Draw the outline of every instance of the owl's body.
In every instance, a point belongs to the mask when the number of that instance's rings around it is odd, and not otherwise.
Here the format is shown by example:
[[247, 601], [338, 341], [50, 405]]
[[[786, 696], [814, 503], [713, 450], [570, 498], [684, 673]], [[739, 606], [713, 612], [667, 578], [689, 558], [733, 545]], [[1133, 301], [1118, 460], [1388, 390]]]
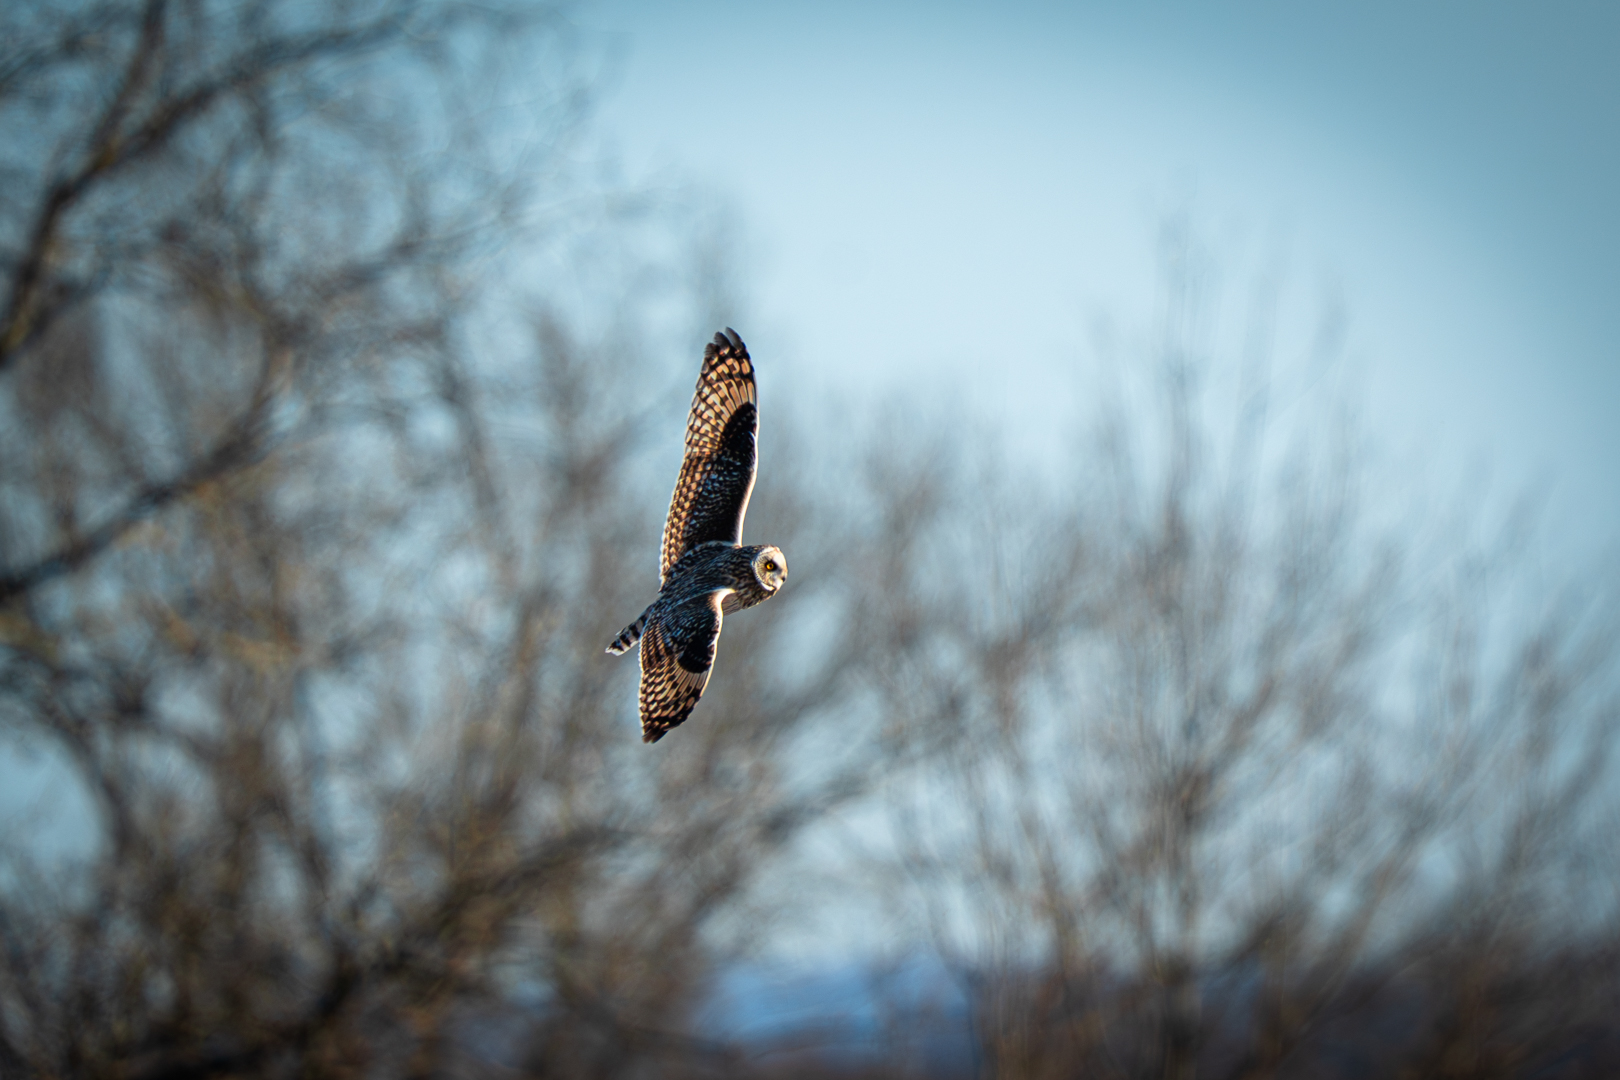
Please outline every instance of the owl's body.
[[758, 604], [773, 595], [786, 579], [786, 560], [779, 548], [768, 545], [740, 546], [742, 527], [756, 472], [757, 397], [751, 361], [741, 339], [729, 328], [707, 347], [687, 427], [685, 456], [665, 525], [660, 564], [662, 588], [656, 600], [608, 646], [607, 652], [621, 655], [640, 639], [641, 678], [639, 700], [644, 742], [654, 742], [690, 715], [708, 682], [724, 615]]

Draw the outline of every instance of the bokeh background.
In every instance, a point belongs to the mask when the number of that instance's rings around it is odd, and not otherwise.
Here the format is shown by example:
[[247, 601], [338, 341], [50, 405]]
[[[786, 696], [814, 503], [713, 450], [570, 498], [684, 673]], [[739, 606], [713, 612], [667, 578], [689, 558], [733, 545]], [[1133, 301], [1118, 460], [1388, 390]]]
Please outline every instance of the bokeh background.
[[[7, 8], [0, 31], [0, 1075], [138, 1078], [336, 1076], [1608, 1077], [1620, 1069], [1620, 657], [1616, 651], [1620, 243], [1620, 17], [1602, 5], [886, 5], [112, 2]], [[760, 370], [762, 468], [745, 539], [782, 545], [793, 571], [782, 595], [729, 621], [712, 685], [691, 721], [651, 748], [638, 741], [634, 663], [601, 650], [656, 593], [655, 551], [701, 346], [723, 324], [742, 332]]]
[[[857, 374], [906, 388], [948, 386], [1001, 417], [1040, 398], [1045, 426], [1069, 419], [1100, 326], [1121, 333], [1153, 312], [1158, 233], [1168, 216], [1189, 215], [1218, 263], [1232, 323], [1257, 284], [1291, 294], [1280, 318], [1328, 305], [1343, 319], [1348, 359], [1327, 373], [1357, 404], [1404, 480], [1416, 463], [1451, 485], [1480, 473], [1502, 491], [1534, 484], [1552, 487], [1559, 530], [1591, 552], [1620, 527], [1613, 482], [1620, 446], [1609, 412], [1620, 396], [1616, 183], [1620, 183], [1620, 83], [1610, 59], [1620, 28], [1601, 4], [1356, 5], [1354, 9], [1239, 2], [1210, 9], [1183, 4], [839, 5], [800, 10], [739, 4], [625, 5], [595, 8], [588, 21], [611, 31], [618, 65], [601, 114], [603, 135], [628, 175], [687, 177], [731, 206], [743, 224], [742, 300], [790, 374], [837, 384]], [[1032, 394], [994, 358], [1011, 358], [1053, 394]]]

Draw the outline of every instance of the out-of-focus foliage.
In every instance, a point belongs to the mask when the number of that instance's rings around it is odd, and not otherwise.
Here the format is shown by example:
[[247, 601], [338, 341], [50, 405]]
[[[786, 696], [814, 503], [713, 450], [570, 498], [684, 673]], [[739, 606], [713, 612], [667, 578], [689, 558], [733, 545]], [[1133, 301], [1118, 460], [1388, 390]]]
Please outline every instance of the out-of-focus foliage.
[[[762, 359], [763, 465], [747, 538], [783, 545], [794, 571], [784, 594], [728, 624], [715, 680], [693, 720], [653, 749], [638, 742], [632, 664], [601, 649], [655, 594], [656, 542], [698, 346], [725, 312], [724, 255], [656, 256], [611, 208], [664, 212], [571, 173], [589, 66], [569, 25], [550, 11], [428, 4], [153, 3], [8, 10], [0, 37], [0, 320], [0, 730], [4, 775], [53, 778], [43, 817], [16, 816], [0, 861], [0, 1075], [114, 1077], [955, 1073], [991, 1076], [1595, 1076], [1616, 1059], [1615, 653], [1600, 589], [1513, 592], [1512, 562], [1463, 541], [1439, 555], [1403, 526], [1376, 527], [1355, 453], [1324, 430], [1281, 431], [1259, 376], [1221, 408], [1199, 330], [1197, 280], [1171, 273], [1160, 339], [1146, 352], [1159, 409], [1117, 409], [1070, 461], [1027, 477], [985, 436], [928, 431], [924, 418], [852, 409], [832, 438], [793, 424]], [[892, 910], [895, 955], [934, 950], [966, 1005], [932, 1012], [888, 998], [891, 1041], [853, 1059], [722, 1042], [709, 1008], [736, 959], [808, 916], [817, 897], [833, 915]], [[526, 70], [519, 126], [489, 87]], [[690, 330], [667, 358], [652, 327], [671, 313]], [[856, 830], [859, 854], [827, 841]]]

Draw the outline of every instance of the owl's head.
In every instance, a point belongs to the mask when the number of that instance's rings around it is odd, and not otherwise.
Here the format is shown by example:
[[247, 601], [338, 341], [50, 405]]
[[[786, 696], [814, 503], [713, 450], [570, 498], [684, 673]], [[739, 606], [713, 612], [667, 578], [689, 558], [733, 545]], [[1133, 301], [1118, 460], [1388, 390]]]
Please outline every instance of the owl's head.
[[753, 560], [753, 571], [759, 583], [767, 592], [774, 593], [785, 581], [787, 574], [787, 566], [785, 557], [781, 550], [774, 546], [767, 545], [762, 547]]

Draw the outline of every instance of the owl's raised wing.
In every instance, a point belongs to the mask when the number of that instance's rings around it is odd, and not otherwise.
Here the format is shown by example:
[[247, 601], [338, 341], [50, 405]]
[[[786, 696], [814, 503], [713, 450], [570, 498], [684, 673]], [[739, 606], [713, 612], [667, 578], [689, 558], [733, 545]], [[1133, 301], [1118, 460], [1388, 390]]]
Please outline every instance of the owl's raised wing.
[[701, 543], [719, 540], [739, 543], [756, 472], [757, 396], [753, 368], [746, 347], [735, 332], [728, 328], [707, 346], [693, 399], [685, 439], [685, 455], [663, 531], [659, 580], [666, 581], [670, 570], [684, 553]]
[[700, 699], [711, 672], [723, 619], [721, 605], [723, 593], [719, 591], [696, 596], [650, 617], [641, 638], [639, 703], [644, 743], [657, 742], [668, 730], [684, 722]]

